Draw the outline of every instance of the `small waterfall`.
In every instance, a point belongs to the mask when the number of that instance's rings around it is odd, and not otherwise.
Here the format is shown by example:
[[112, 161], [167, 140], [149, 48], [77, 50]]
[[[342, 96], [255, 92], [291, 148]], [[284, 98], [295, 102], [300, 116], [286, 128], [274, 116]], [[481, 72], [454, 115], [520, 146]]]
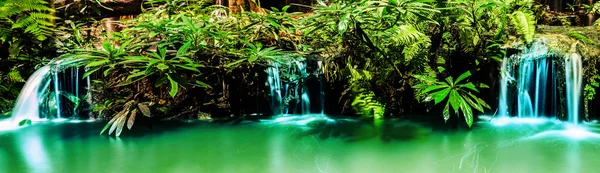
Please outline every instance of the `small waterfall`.
[[320, 92], [319, 91], [320, 97], [320, 111], [321, 115], [324, 115], [325, 105], [325, 92], [323, 86], [323, 77], [322, 77], [325, 72], [324, 70], [325, 70], [323, 66], [323, 62], [322, 61], [318, 61], [317, 63], [318, 67], [318, 71], [319, 73], [317, 74], [318, 76]]
[[32, 74], [27, 81], [20, 93], [17, 99], [14, 109], [13, 109], [11, 121], [16, 124], [20, 121], [27, 119], [34, 121], [39, 120], [39, 116], [40, 112], [39, 107], [40, 103], [45, 102], [43, 97], [49, 86], [51, 79], [49, 78], [50, 68], [49, 66], [44, 66]]
[[[550, 51], [544, 44], [544, 39], [540, 39], [535, 42], [528, 48], [524, 48], [521, 53], [515, 55], [510, 58], [505, 58], [502, 63], [501, 72], [499, 102], [498, 106], [499, 116], [506, 116], [515, 113], [519, 118], [535, 117], [546, 115], [560, 115], [564, 110], [561, 109], [561, 94], [563, 91], [566, 95], [566, 114], [570, 123], [577, 124], [579, 121], [579, 115], [581, 103], [582, 87], [582, 59], [580, 55], [576, 53], [569, 53], [564, 56], [558, 55], [554, 52]], [[518, 66], [513, 66], [512, 62], [518, 62]], [[511, 85], [511, 81], [517, 81], [516, 85]], [[516, 105], [512, 105], [513, 99], [516, 99]], [[575, 47], [571, 47], [571, 52], [574, 52]], [[564, 69], [559, 68], [564, 62]], [[510, 94], [512, 89], [517, 94]], [[510, 108], [517, 109], [511, 112]], [[517, 76], [516, 80], [511, 76]], [[564, 73], [564, 76], [557, 76]]]
[[543, 59], [539, 59], [537, 65], [536, 78], [535, 83], [536, 81], [535, 87], [536, 85], [535, 94], [535, 103], [536, 107], [534, 109], [534, 114], [537, 115], [542, 115], [545, 109], [546, 101], [546, 97], [545, 99], [546, 93], [548, 72], [548, 68], [547, 59], [545, 58]]
[[311, 105], [310, 102], [308, 85], [306, 85], [306, 82], [309, 75], [308, 74], [306, 69], [307, 67], [306, 62], [295, 61], [297, 66], [297, 70], [298, 70], [301, 76], [301, 80], [303, 81], [301, 85], [302, 85], [301, 97], [300, 102], [301, 100], [301, 108], [302, 112], [301, 112], [303, 115], [308, 114], [310, 114], [310, 109]]
[[[39, 121], [46, 119], [58, 118], [75, 117], [78, 115], [77, 109], [73, 109], [72, 114], [66, 113], [64, 109], [70, 106], [79, 105], [80, 88], [79, 84], [80, 84], [79, 68], [74, 68], [62, 72], [54, 71], [52, 65], [47, 65], [34, 72], [28, 79], [20, 93], [16, 101], [15, 107], [13, 109], [11, 118], [4, 121], [0, 122], [0, 126], [11, 126], [3, 128], [7, 129], [16, 128], [19, 122], [24, 120]], [[91, 104], [91, 94], [89, 89], [91, 85], [91, 81], [89, 77], [87, 79], [87, 102]], [[67, 104], [60, 99], [65, 98], [78, 103]], [[93, 117], [90, 112], [89, 117]], [[58, 73], [64, 73], [61, 75]]]
[[270, 87], [271, 101], [271, 108], [273, 112], [274, 115], [278, 115], [282, 114], [283, 109], [282, 105], [281, 84], [279, 70], [279, 64], [273, 62], [272, 66], [267, 68], [268, 78], [268, 83]]
[[567, 116], [570, 122], [574, 124], [578, 124], [579, 120], [579, 107], [581, 99], [580, 100], [582, 85], [582, 63], [581, 56], [576, 53], [568, 53], [565, 59], [566, 85], [567, 107]]
[[53, 80], [54, 84], [54, 89], [56, 110], [56, 118], [60, 118], [62, 117], [61, 114], [62, 113], [60, 107], [61, 107], [60, 96], [60, 87], [59, 83], [58, 72], [54, 72], [54, 76]]
[[525, 59], [526, 60], [521, 60], [519, 73], [518, 90], [517, 103], [518, 101], [518, 117], [522, 118], [527, 117], [534, 117], [536, 116], [533, 111], [533, 105], [529, 91], [531, 85], [532, 79], [531, 79], [534, 73], [533, 65], [534, 67], [534, 61]]
[[[553, 60], [556, 56], [543, 44], [543, 40], [538, 40], [529, 47], [523, 49], [521, 53], [510, 58], [504, 57], [501, 68], [500, 91], [498, 107], [499, 116], [506, 116], [516, 112], [516, 116], [521, 118], [536, 117], [547, 114], [546, 104], [551, 104], [554, 106], [557, 100], [556, 93], [556, 72], [553, 64]], [[512, 107], [513, 99], [516, 99], [516, 107]], [[518, 62], [518, 66], [512, 66], [514, 61]], [[510, 95], [512, 89], [517, 93], [514, 95]], [[516, 82], [516, 86], [509, 85], [514, 81]], [[511, 111], [510, 108], [516, 108], [516, 111]], [[549, 84], [548, 80], [552, 81]], [[553, 96], [546, 96], [550, 94]], [[553, 110], [549, 112], [555, 112]]]
[[514, 79], [508, 70], [509, 70], [508, 65], [508, 61], [509, 61], [505, 56], [502, 62], [502, 64], [500, 74], [501, 72], [500, 91], [499, 99], [498, 112], [498, 116], [503, 117], [509, 116], [508, 115], [508, 86], [508, 82], [514, 80]]
[[[311, 96], [309, 86], [307, 82], [313, 73], [319, 74], [318, 80], [321, 82], [320, 73], [315, 71], [309, 73], [308, 63], [304, 60], [295, 60], [288, 63], [271, 62], [271, 66], [266, 69], [268, 76], [267, 81], [270, 87], [271, 101], [271, 107], [273, 115], [292, 114], [299, 114], [304, 115], [311, 114]], [[324, 115], [324, 94], [322, 90], [322, 82], [318, 89], [321, 89], [319, 96], [321, 100], [320, 104], [320, 113]], [[317, 70], [322, 70], [320, 66], [321, 62], [317, 62]]]

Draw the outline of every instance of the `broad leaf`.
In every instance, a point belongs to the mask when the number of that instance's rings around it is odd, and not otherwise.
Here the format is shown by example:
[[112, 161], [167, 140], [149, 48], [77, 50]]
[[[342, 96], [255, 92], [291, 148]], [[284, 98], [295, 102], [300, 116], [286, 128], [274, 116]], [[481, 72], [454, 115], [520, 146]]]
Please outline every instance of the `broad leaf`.
[[174, 81], [168, 73], [167, 76], [167, 77], [170, 83], [171, 87], [171, 88], [169, 92], [170, 96], [173, 98], [175, 97], [179, 89], [178, 84], [175, 80]]
[[447, 121], [450, 117], [449, 103], [447, 102], [443, 111], [443, 117], [445, 121], [446, 123]]
[[437, 104], [442, 101], [447, 97], [451, 90], [451, 88], [447, 88], [445, 89], [444, 89], [433, 94], [431, 95], [433, 95], [435, 104]]
[[104, 127], [101, 131], [100, 134], [101, 136], [105, 130], [106, 131], [119, 117], [118, 116], [114, 116]]
[[462, 100], [462, 97], [461, 99], [461, 103], [460, 107], [464, 115], [465, 120], [468, 126], [471, 127], [473, 123], [473, 115], [471, 107], [470, 107], [466, 101]]
[[148, 105], [141, 103], [140, 104], [139, 102], [138, 107], [144, 116], [149, 117], [151, 117], [151, 112], [149, 107], [148, 106]]
[[450, 104], [455, 112], [458, 113], [461, 102], [461, 97], [457, 91], [456, 90], [452, 90], [450, 93], [450, 98], [449, 96], [448, 102], [450, 102]]
[[162, 64], [158, 64], [157, 67], [157, 68], [161, 70], [165, 70], [169, 68], [169, 66], [161, 63]]
[[454, 82], [454, 84], [458, 84], [459, 83], [463, 80], [470, 76], [471, 76], [471, 75], [470, 71], [468, 71], [464, 73], [459, 76]]
[[350, 13], [345, 14], [347, 15], [342, 16], [339, 23], [338, 24], [338, 33], [339, 31], [340, 35], [342, 35], [347, 31], [349, 22], [350, 20]]
[[134, 109], [129, 117], [127, 121], [127, 128], [131, 130], [132, 127], [134, 123], [136, 117], [137, 111], [137, 109]]

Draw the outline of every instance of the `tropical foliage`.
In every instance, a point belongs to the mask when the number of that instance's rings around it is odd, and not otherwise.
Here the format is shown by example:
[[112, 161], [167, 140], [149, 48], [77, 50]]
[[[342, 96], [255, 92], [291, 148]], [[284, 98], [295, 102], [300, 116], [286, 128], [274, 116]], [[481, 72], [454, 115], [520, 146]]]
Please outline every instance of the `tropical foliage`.
[[[91, 77], [91, 107], [95, 116], [109, 120], [102, 132], [119, 136], [125, 128], [131, 129], [136, 120], [152, 121], [169, 118], [206, 116], [237, 116], [265, 111], [261, 104], [268, 101], [265, 71], [274, 64], [290, 66], [298, 61], [321, 61], [324, 72], [299, 76], [287, 71], [282, 71], [282, 82], [297, 85], [308, 85], [309, 79], [322, 74], [326, 88], [332, 88], [327, 97], [342, 113], [377, 119], [423, 113], [436, 108], [433, 104], [419, 102], [434, 100], [435, 104], [445, 102], [445, 108], [440, 112], [447, 121], [453, 109], [456, 115], [462, 114], [469, 126], [473, 124], [473, 109], [483, 112], [485, 108], [490, 108], [478, 93], [491, 91], [482, 83], [491, 83], [494, 79], [483, 75], [493, 74], [500, 59], [506, 55], [505, 44], [515, 40], [526, 43], [534, 41], [539, 7], [531, 0], [345, 0], [317, 1], [311, 5], [308, 13], [291, 12], [294, 6], [267, 9], [261, 7], [260, 1], [236, 1], [228, 8], [207, 0], [144, 0], [142, 13], [134, 17], [117, 20], [97, 20], [101, 10], [114, 10], [96, 1], [87, 1], [76, 10], [70, 4], [60, 7], [61, 11], [53, 10], [51, 1], [35, 0], [7, 0], [0, 3], [0, 17], [2, 48], [7, 50], [11, 58], [2, 59], [0, 74], [0, 110], [7, 112], [24, 80], [32, 70], [58, 55], [57, 51], [61, 51], [59, 70], [76, 67], [86, 69], [83, 78]], [[4, 62], [10, 62], [11, 66], [3, 67]], [[286, 102], [301, 98], [291, 97]]]
[[[473, 94], [480, 92], [472, 82], [465, 83], [464, 81], [472, 74], [468, 71], [458, 76], [455, 81], [452, 77], [448, 77], [443, 81], [438, 81], [437, 79], [421, 75], [417, 75], [414, 77], [424, 82], [423, 84], [416, 85], [415, 88], [418, 89], [420, 94], [425, 95], [425, 101], [429, 101], [434, 100], [435, 104], [441, 103], [442, 101], [447, 100], [443, 111], [443, 118], [447, 121], [450, 117], [450, 107], [458, 116], [461, 111], [469, 128], [473, 123], [473, 109], [483, 112], [484, 107], [490, 109], [490, 106], [482, 99]], [[481, 86], [488, 87], [485, 85], [479, 85]]]

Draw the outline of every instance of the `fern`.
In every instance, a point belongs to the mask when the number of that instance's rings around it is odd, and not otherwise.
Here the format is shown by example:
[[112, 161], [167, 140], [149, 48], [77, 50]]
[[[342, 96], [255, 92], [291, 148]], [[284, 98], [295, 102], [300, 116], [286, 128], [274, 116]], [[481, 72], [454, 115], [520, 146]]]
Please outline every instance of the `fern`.
[[531, 42], [533, 40], [535, 33], [535, 27], [536, 21], [535, 17], [532, 13], [531, 11], [524, 9], [519, 9], [511, 14], [510, 16], [511, 22], [514, 26], [518, 34], [521, 35], [523, 39], [527, 42]]
[[357, 95], [351, 105], [353, 109], [354, 109], [356, 113], [366, 118], [382, 119], [384, 115], [385, 111], [385, 107], [375, 99], [375, 95], [372, 91], [368, 93], [361, 93]]
[[[49, 3], [44, 0], [7, 0], [2, 4], [0, 4], [0, 23], [8, 23], [11, 30], [22, 30], [26, 33], [31, 34], [39, 40], [44, 40], [51, 36], [54, 30], [54, 25], [53, 21], [57, 18], [53, 14], [55, 10], [49, 7]], [[4, 42], [12, 34], [6, 29], [0, 30], [0, 37]]]
[[581, 41], [587, 44], [594, 45], [596, 45], [596, 42], [593, 40], [585, 36], [581, 33], [577, 32], [569, 32], [568, 35], [569, 36], [576, 39]]

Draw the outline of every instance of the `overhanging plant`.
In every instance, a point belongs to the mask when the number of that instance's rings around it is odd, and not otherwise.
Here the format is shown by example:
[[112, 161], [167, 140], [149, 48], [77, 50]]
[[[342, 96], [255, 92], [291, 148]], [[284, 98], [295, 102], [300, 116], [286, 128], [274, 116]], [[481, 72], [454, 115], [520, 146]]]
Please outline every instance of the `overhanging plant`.
[[[458, 116], [461, 111], [468, 126], [471, 127], [473, 123], [473, 108], [481, 112], [486, 108], [490, 109], [490, 106], [482, 99], [473, 94], [479, 92], [475, 84], [471, 82], [467, 82], [464, 80], [471, 76], [471, 72], [467, 71], [454, 80], [451, 76], [444, 79], [444, 81], [440, 81], [436, 78], [422, 75], [415, 75], [415, 78], [423, 82], [413, 87], [418, 90], [418, 93], [425, 96], [423, 100], [427, 102], [433, 100], [434, 100], [435, 104], [445, 101], [445, 106], [443, 112], [444, 121], [447, 121], [450, 117], [450, 107]], [[488, 86], [481, 83], [480, 88], [485, 88]]]

